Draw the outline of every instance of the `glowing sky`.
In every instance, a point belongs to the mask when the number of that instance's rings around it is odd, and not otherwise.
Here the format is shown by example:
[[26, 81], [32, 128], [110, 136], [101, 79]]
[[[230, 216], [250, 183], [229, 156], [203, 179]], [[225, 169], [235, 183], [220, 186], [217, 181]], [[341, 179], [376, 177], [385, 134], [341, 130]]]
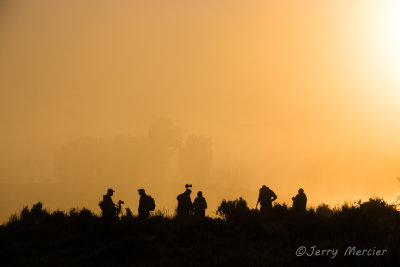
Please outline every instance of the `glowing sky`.
[[311, 205], [380, 196], [391, 202], [399, 195], [400, 156], [400, 4], [396, 1], [245, 1], [233, 0], [217, 1], [205, 0], [82, 1], [60, 0], [13, 1], [2, 0], [0, 6], [0, 222], [25, 205], [43, 199], [45, 207], [62, 209], [86, 206], [98, 212], [97, 203], [108, 187], [116, 188], [115, 199], [122, 199], [136, 212], [138, 197], [136, 189], [143, 186], [155, 198], [157, 206], [173, 212], [177, 194], [183, 191], [185, 183], [193, 183], [195, 192], [202, 190], [209, 203], [208, 214], [213, 215], [221, 199], [243, 196], [252, 208], [255, 204], [258, 188], [265, 183], [278, 194], [278, 201], [288, 203], [299, 187], [303, 187]]

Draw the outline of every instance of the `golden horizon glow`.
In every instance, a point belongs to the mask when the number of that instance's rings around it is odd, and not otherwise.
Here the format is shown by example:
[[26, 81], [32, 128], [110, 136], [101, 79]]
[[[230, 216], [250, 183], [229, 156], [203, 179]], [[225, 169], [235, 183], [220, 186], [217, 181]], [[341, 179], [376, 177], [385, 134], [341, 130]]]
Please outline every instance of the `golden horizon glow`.
[[207, 214], [213, 215], [220, 200], [243, 196], [253, 208], [259, 187], [265, 183], [279, 195], [277, 201], [291, 204], [291, 199], [299, 187], [303, 187], [311, 205], [379, 196], [392, 203], [399, 194], [400, 155], [400, 2], [392, 0], [344, 1], [242, 1], [238, 0], [202, 1], [60, 1], [42, 0], [25, 2], [5, 0], [0, 3], [0, 122], [4, 130], [0, 134], [0, 223], [23, 206], [43, 199], [45, 207], [66, 209], [83, 205], [98, 212], [97, 203], [108, 186], [116, 189], [115, 198], [124, 200], [135, 211], [138, 199], [136, 188], [144, 187], [156, 200], [157, 208], [173, 211], [176, 204], [176, 195], [182, 191], [184, 183], [193, 183], [195, 191], [202, 190], [209, 203]]

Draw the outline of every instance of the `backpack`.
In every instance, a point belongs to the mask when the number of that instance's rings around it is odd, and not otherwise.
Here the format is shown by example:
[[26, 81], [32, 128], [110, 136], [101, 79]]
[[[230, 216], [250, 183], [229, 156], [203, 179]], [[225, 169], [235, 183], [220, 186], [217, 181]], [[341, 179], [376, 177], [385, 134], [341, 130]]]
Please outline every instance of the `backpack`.
[[102, 212], [105, 208], [104, 203], [102, 199], [98, 204]]
[[147, 197], [148, 203], [148, 207], [150, 211], [154, 211], [155, 209], [155, 201], [149, 194]]
[[105, 201], [105, 194], [103, 197], [103, 201], [102, 199], [98, 204], [99, 206], [102, 211], [102, 212], [107, 208], [104, 199]]

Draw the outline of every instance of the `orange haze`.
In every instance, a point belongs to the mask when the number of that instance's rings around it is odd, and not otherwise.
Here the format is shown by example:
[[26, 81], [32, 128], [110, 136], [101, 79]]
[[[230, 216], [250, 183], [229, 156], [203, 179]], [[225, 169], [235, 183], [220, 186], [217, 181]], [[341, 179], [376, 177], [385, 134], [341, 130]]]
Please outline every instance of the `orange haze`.
[[114, 200], [122, 199], [136, 212], [138, 199], [137, 188], [143, 188], [156, 199], [157, 207], [173, 213], [177, 195], [184, 191], [184, 183], [192, 183], [194, 193], [201, 189], [209, 203], [208, 215], [214, 216], [217, 205], [224, 198], [244, 197], [251, 207], [255, 206], [258, 188], [265, 183], [278, 194], [278, 201], [290, 204], [299, 187], [303, 187], [311, 205], [378, 196], [392, 203], [399, 193], [396, 177], [400, 175], [400, 57], [398, 49], [400, 45], [400, 5], [395, 1], [333, 1], [307, 0], [303, 1], [175, 0], [108, 1], [48, 0], [24, 1], [2, 0], [0, 4], [0, 189], [0, 223], [23, 206], [41, 200], [50, 209], [65, 209], [84, 206], [99, 212], [97, 204], [108, 187], [116, 189]]

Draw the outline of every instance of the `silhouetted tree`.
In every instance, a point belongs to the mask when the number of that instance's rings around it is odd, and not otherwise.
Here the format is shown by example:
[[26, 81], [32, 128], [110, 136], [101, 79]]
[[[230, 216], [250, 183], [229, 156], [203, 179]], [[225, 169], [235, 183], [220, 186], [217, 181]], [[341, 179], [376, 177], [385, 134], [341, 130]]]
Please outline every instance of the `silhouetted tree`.
[[203, 181], [207, 179], [212, 162], [212, 146], [211, 139], [199, 136], [192, 135], [187, 138], [183, 146], [179, 151], [177, 163], [178, 165], [178, 169], [182, 177], [190, 177], [192, 181]]
[[167, 165], [176, 153], [181, 143], [181, 139], [180, 129], [168, 120], [159, 120], [150, 125], [147, 135], [138, 137], [126, 136], [118, 136], [108, 139], [91, 137], [91, 136], [78, 138], [71, 141], [57, 151], [55, 158], [56, 175], [58, 179], [65, 182], [94, 184], [92, 183], [101, 183], [108, 184], [111, 178], [116, 183], [121, 182], [132, 181], [131, 177], [136, 177], [133, 182], [142, 183], [153, 179], [159, 181], [164, 178]]

